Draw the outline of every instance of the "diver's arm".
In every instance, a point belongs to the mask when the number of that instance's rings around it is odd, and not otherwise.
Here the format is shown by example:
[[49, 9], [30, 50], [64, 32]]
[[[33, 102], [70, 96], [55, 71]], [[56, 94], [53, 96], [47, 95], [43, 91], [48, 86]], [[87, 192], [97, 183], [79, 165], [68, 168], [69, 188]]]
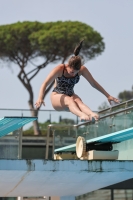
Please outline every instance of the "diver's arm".
[[91, 85], [93, 87], [102, 93], [106, 96], [110, 104], [111, 102], [112, 101], [113, 101], [117, 103], [119, 102], [119, 100], [113, 97], [106, 91], [105, 90], [93, 77], [89, 71], [85, 66], [82, 66], [81, 69], [81, 74]]
[[63, 68], [62, 65], [63, 64], [59, 65], [52, 70], [46, 78], [42, 84], [40, 88], [39, 95], [37, 100], [35, 104], [38, 109], [42, 104], [45, 105], [44, 100], [43, 101], [45, 93], [47, 86], [53, 82], [57, 77], [59, 77], [62, 72]]

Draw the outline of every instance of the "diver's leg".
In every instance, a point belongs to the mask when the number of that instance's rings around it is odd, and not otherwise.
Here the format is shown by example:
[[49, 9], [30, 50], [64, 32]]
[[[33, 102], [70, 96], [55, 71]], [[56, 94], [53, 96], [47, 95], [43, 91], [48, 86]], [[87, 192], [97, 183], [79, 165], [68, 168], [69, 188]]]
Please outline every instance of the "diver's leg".
[[71, 112], [76, 115], [80, 117], [81, 120], [90, 120], [90, 117], [86, 114], [80, 110], [79, 106], [77, 104], [74, 100], [73, 97], [70, 97], [64, 94], [59, 94], [55, 92], [52, 92], [51, 97], [51, 102], [53, 106], [54, 109], [58, 111], [65, 111], [68, 107], [70, 111]]
[[92, 111], [88, 106], [84, 104], [78, 95], [74, 94], [73, 97], [74, 100], [77, 104], [79, 108], [82, 112], [86, 114], [90, 117], [91, 115], [91, 120], [93, 116], [95, 119], [96, 120], [100, 119], [99, 118], [98, 114]]

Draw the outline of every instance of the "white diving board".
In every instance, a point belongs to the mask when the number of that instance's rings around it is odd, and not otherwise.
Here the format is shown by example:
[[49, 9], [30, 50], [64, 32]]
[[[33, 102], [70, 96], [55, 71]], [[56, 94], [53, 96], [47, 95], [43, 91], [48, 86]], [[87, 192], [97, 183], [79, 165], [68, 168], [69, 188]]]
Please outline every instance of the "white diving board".
[[[86, 143], [89, 144], [89, 143], [91, 144], [96, 143], [94, 144], [103, 143], [119, 143], [123, 141], [130, 140], [128, 139], [133, 139], [133, 127], [119, 131], [109, 134], [102, 136], [97, 137], [92, 139], [86, 140]], [[71, 144], [73, 145], [70, 145], [56, 149], [54, 151], [55, 153], [62, 152], [76, 152], [76, 144]]]
[[31, 122], [38, 119], [36, 118], [38, 117], [3, 117], [5, 118], [1, 118], [0, 121], [0, 137], [2, 137], [6, 135], [11, 132], [16, 130]]

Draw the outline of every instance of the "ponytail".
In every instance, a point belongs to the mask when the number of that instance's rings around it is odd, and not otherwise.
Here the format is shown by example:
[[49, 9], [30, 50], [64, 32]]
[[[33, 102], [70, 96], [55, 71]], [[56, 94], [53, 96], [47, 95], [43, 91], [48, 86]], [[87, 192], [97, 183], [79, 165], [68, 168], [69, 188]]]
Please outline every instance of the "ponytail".
[[74, 56], [71, 57], [68, 62], [69, 66], [75, 69], [76, 70], [80, 70], [82, 64], [80, 56], [78, 56], [79, 53], [82, 47], [82, 44], [84, 40], [82, 40], [74, 50]]
[[76, 46], [76, 48], [74, 50], [74, 55], [77, 56], [78, 56], [79, 53], [82, 47], [82, 44], [84, 40], [85, 39], [81, 40], [78, 46]]

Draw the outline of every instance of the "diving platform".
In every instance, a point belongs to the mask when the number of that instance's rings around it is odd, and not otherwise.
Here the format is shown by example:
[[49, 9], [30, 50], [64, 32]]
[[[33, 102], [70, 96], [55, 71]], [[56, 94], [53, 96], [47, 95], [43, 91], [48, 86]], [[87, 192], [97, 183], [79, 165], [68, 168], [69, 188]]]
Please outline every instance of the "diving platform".
[[22, 158], [22, 127], [38, 119], [36, 118], [38, 117], [28, 117], [12, 116], [8, 116], [6, 117], [0, 118], [0, 159], [18, 159]]
[[[104, 144], [110, 143], [112, 144], [119, 143], [123, 141], [130, 140], [128, 139], [133, 139], [133, 127], [128, 129], [123, 130], [113, 133], [98, 137], [88, 140], [86, 140], [86, 143], [90, 145], [90, 146], [95, 145], [99, 145], [97, 146]], [[55, 153], [66, 152], [76, 152], [76, 144], [71, 144], [73, 145], [70, 145], [60, 148], [54, 150]]]
[[73, 158], [73, 154], [76, 153], [77, 157], [83, 159], [93, 160], [94, 159], [111, 160], [118, 159], [118, 151], [112, 151], [113, 147], [112, 145], [118, 143], [128, 140], [133, 139], [133, 127], [126, 129], [102, 136], [97, 137], [92, 139], [87, 140], [86, 141], [84, 137], [79, 136], [77, 140], [76, 144], [69, 145], [64, 147], [60, 148], [54, 150], [54, 158], [59, 160], [65, 158]]
[[[72, 197], [80, 195], [113, 185], [133, 178], [133, 158], [132, 154], [133, 148], [133, 106], [130, 102], [125, 108], [122, 108], [122, 103], [118, 108], [114, 107], [110, 109], [106, 109], [105, 113], [102, 113], [99, 120], [95, 123], [87, 122], [81, 124], [71, 125], [52, 124], [48, 125], [46, 150], [46, 154], [42, 160], [38, 159], [30, 160], [20, 159], [0, 159], [0, 196], [5, 197], [34, 197], [41, 196], [39, 197], [47, 196]], [[0, 120], [0, 140], [4, 136], [18, 129], [21, 129], [26, 124], [37, 119], [38, 118], [14, 117], [6, 117]], [[48, 158], [49, 147], [51, 144], [51, 138], [53, 139], [52, 148], [53, 157], [49, 161]], [[92, 152], [91, 158], [89, 157]]]
[[14, 197], [21, 196], [25, 197], [48, 196], [76, 196], [90, 192], [102, 188], [133, 178], [133, 161], [92, 161], [70, 160], [59, 161], [47, 160], [7, 160], [3, 159], [5, 160], [0, 160], [0, 197]]
[[2, 137], [10, 133], [11, 132], [12, 132], [21, 128], [25, 125], [35, 120], [37, 120], [37, 117], [24, 117], [16, 116], [10, 117], [6, 116], [8, 117], [4, 117], [0, 119], [0, 137]]

